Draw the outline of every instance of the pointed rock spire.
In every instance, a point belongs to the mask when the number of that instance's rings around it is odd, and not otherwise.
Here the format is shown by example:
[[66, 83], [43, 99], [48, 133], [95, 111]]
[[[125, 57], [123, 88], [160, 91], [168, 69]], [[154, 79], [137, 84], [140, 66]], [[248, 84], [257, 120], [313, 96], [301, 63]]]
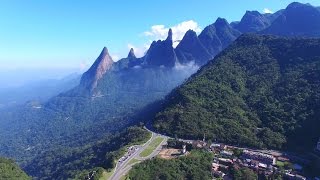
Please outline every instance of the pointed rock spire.
[[108, 50], [105, 46], [99, 56], [94, 63], [89, 69], [88, 71], [84, 73], [81, 79], [81, 85], [87, 88], [91, 91], [96, 88], [98, 82], [108, 70], [112, 67], [113, 61], [110, 55], [109, 54]]
[[169, 29], [167, 39], [164, 41], [159, 40], [157, 41], [153, 41], [145, 57], [144, 58], [144, 63], [149, 66], [157, 66], [174, 67], [177, 61], [177, 59], [173, 46], [172, 34], [172, 29]]
[[173, 40], [173, 36], [172, 38], [173, 34], [171, 27], [168, 32], [168, 35], [167, 40], [173, 41], [171, 40]]
[[127, 58], [131, 59], [135, 59], [136, 57], [134, 51], [134, 50], [132, 47], [130, 50]]

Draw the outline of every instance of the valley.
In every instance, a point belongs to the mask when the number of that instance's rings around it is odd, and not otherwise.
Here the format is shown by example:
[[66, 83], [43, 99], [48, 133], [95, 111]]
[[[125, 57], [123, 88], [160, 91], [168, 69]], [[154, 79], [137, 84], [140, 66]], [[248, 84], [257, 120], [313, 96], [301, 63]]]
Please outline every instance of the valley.
[[[108, 179], [112, 180], [125, 179], [217, 179], [226, 178], [238, 180], [247, 179], [303, 179], [320, 177], [319, 119], [320, 109], [320, 12], [317, 6], [306, 3], [292, 2], [283, 9], [261, 13], [256, 10], [246, 11], [239, 21], [226, 21], [231, 19], [226, 11], [225, 18], [212, 12], [217, 20], [202, 28], [192, 20], [174, 26], [154, 25], [139, 38], [144, 48], [128, 44], [125, 56], [121, 58], [115, 40], [119, 43], [129, 42], [129, 37], [137, 26], [132, 24], [118, 30], [121, 36], [110, 36], [107, 32], [117, 32], [112, 28], [106, 28], [104, 23], [98, 23], [102, 28], [94, 28], [85, 32], [96, 32], [77, 39], [77, 43], [103, 30], [104, 34], [95, 41], [88, 41], [92, 46], [98, 44], [102, 49], [95, 60], [90, 57], [91, 66], [87, 66], [87, 56], [75, 56], [60, 64], [69, 65], [78, 58], [82, 59], [81, 68], [87, 70], [81, 75], [72, 75], [59, 80], [51, 80], [24, 85], [19, 88], [0, 91], [0, 156], [12, 159], [29, 175], [26, 175], [12, 162], [5, 160], [4, 171], [12, 176], [11, 169], [16, 170], [25, 179], [96, 179]], [[78, 49], [65, 53], [71, 56]], [[152, 16], [144, 16], [140, 23]], [[86, 43], [83, 49], [89, 49], [90, 45]], [[95, 13], [109, 13], [102, 10]]]

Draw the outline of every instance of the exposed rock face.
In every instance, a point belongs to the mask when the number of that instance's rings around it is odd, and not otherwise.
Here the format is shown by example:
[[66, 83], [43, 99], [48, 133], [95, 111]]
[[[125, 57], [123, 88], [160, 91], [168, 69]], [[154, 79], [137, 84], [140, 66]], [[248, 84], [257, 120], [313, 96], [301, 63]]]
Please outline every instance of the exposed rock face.
[[180, 63], [182, 64], [186, 64], [192, 61], [194, 61], [197, 65], [201, 65], [205, 64], [208, 60], [212, 58], [212, 55], [209, 54], [207, 50], [200, 41], [195, 31], [191, 30], [188, 30], [185, 35], [175, 50]]
[[220, 18], [218, 18], [214, 24], [208, 26], [203, 30], [199, 36], [199, 38], [204, 47], [206, 47], [209, 54], [213, 57], [223, 50], [226, 47], [238, 37], [241, 35], [241, 32], [232, 28], [228, 22], [224, 19]]
[[136, 57], [134, 51], [134, 50], [135, 49], [131, 48], [127, 57], [129, 59], [135, 59]]
[[290, 4], [282, 13], [279, 17], [275, 19], [273, 23], [266, 29], [261, 32], [263, 34], [269, 34], [285, 36], [295, 36], [316, 37], [320, 37], [320, 12], [317, 8], [312, 6], [308, 4], [303, 4], [295, 2]]
[[109, 54], [108, 50], [105, 46], [99, 56], [94, 63], [87, 72], [84, 73], [81, 79], [81, 86], [82, 86], [90, 90], [90, 91], [94, 90], [97, 86], [98, 81], [102, 78], [105, 73], [111, 68], [113, 63], [114, 63], [110, 55]]
[[173, 47], [172, 32], [171, 28], [168, 33], [168, 36], [166, 40], [162, 41], [161, 40], [157, 41], [153, 41], [145, 57], [144, 58], [144, 65], [149, 66], [157, 66], [174, 67], [177, 61], [177, 57]]
[[267, 15], [263, 15], [261, 14], [257, 11], [247, 11], [239, 23], [239, 24], [236, 25], [235, 28], [243, 33], [253, 32], [257, 32], [262, 30], [266, 28], [271, 24], [270, 20]]

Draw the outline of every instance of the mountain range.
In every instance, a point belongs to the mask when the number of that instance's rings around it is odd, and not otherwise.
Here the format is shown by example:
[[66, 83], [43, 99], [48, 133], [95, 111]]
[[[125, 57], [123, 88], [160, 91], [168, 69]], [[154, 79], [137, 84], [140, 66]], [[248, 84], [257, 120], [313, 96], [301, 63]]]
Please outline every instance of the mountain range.
[[274, 36], [248, 34], [240, 36], [234, 43], [221, 53], [212, 61], [205, 65], [184, 84], [169, 94], [163, 110], [156, 115], [154, 126], [160, 132], [174, 136], [192, 139], [201, 139], [204, 135], [208, 139], [215, 141], [259, 148], [286, 149], [301, 151], [312, 151], [320, 135], [319, 127], [320, 123], [318, 118], [320, 105], [320, 50], [320, 39], [286, 38]]
[[[115, 133], [126, 127], [146, 120], [164, 104], [163, 110], [157, 113], [155, 127], [162, 132], [195, 138], [203, 137], [203, 133], [213, 132], [211, 138], [226, 142], [244, 144], [252, 146], [281, 148], [286, 147], [295, 147], [290, 145], [291, 138], [297, 135], [302, 126], [311, 126], [307, 122], [313, 122], [312, 118], [315, 114], [308, 111], [302, 113], [300, 119], [282, 112], [289, 109], [294, 113], [299, 114], [301, 109], [309, 107], [305, 104], [293, 108], [287, 104], [305, 103], [306, 98], [313, 98], [316, 105], [307, 110], [314, 111], [318, 104], [316, 82], [308, 82], [317, 78], [318, 66], [317, 55], [318, 40], [312, 40], [278, 38], [271, 36], [241, 35], [245, 33], [268, 34], [287, 36], [319, 37], [319, 28], [320, 12], [317, 8], [307, 4], [293, 3], [285, 9], [272, 14], [261, 14], [256, 11], [247, 11], [240, 22], [234, 22], [228, 23], [224, 18], [219, 18], [212, 24], [208, 26], [198, 35], [192, 30], [187, 31], [185, 35], [177, 47], [173, 47], [172, 30], [169, 30], [167, 39], [153, 42], [144, 57], [137, 58], [132, 48], [126, 57], [114, 63], [106, 46], [89, 70], [82, 75], [80, 83], [77, 87], [53, 97], [45, 103], [35, 105], [30, 103], [22, 106], [0, 110], [0, 155], [14, 157], [23, 167], [32, 166], [31, 162], [39, 156], [43, 157], [48, 149], [54, 149], [85, 146], [88, 142], [101, 140], [108, 133]], [[280, 87], [294, 89], [304, 85], [313, 93], [300, 95], [302, 100], [290, 101], [286, 99], [280, 99], [274, 95], [278, 91], [290, 97], [299, 93], [294, 90], [291, 94]], [[292, 87], [285, 83], [293, 81], [290, 76], [299, 76], [302, 84], [296, 84]], [[318, 134], [313, 131], [309, 131], [312, 141], [306, 142], [307, 148], [311, 145]], [[287, 57], [298, 57], [291, 62], [287, 62]], [[163, 104], [155, 103], [162, 100], [170, 93]], [[262, 112], [264, 108], [270, 108], [269, 114]], [[283, 116], [291, 120], [283, 124]], [[313, 68], [313, 72], [308, 73], [305, 68]], [[290, 132], [284, 127], [291, 125]], [[278, 82], [281, 86], [277, 89], [274, 89]], [[297, 13], [305, 18], [297, 18]], [[247, 97], [250, 93], [256, 96]], [[304, 59], [308, 63], [301, 63]], [[269, 115], [274, 119], [268, 119]]]

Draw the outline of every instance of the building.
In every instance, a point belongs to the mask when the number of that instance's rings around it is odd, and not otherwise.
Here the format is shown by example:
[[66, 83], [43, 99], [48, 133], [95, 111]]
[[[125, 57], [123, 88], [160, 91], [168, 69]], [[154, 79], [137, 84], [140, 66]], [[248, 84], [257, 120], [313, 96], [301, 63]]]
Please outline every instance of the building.
[[207, 145], [206, 142], [202, 141], [194, 141], [192, 145], [193, 145], [194, 148], [203, 148]]
[[224, 150], [219, 153], [224, 157], [232, 157], [233, 156], [233, 152], [228, 151]]
[[316, 149], [319, 151], [320, 151], [320, 139], [319, 137], [319, 141], [318, 141]]
[[182, 148], [182, 154], [186, 154], [187, 150], [186, 149], [186, 145], [183, 145]]
[[219, 164], [227, 166], [229, 166], [233, 165], [233, 161], [229, 159], [222, 158], [218, 158], [218, 160]]
[[213, 143], [210, 145], [211, 150], [224, 150], [228, 147], [227, 146], [223, 144]]
[[292, 180], [306, 180], [306, 177], [299, 175], [295, 174], [285, 173], [284, 177], [287, 179]]
[[271, 155], [258, 152], [246, 150], [244, 150], [243, 153], [242, 158], [247, 159], [249, 159], [261, 162], [261, 163], [269, 165], [275, 165], [276, 163], [276, 159], [275, 157]]
[[223, 178], [226, 174], [220, 171], [212, 171], [212, 175], [217, 178]]

